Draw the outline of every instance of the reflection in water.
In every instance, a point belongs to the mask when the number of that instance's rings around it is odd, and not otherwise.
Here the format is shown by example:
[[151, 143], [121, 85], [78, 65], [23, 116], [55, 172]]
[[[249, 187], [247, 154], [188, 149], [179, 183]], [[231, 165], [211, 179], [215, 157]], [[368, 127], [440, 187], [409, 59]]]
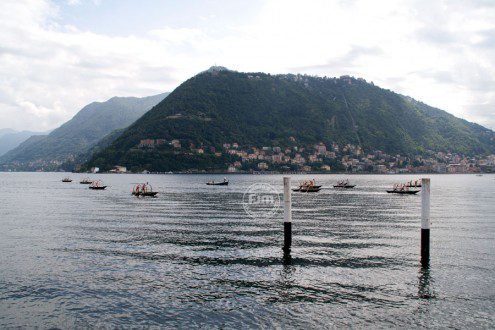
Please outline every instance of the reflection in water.
[[[296, 269], [295, 267], [289, 264], [284, 264], [282, 268], [279, 273], [279, 277], [276, 282], [276, 288], [278, 295], [278, 299], [281, 301], [288, 302], [294, 299], [292, 294], [293, 290], [296, 286], [296, 281], [294, 276]], [[290, 253], [288, 257], [290, 259]]]
[[418, 291], [418, 297], [424, 299], [430, 299], [435, 298], [433, 287], [433, 281], [431, 278], [431, 272], [429, 267], [421, 267], [419, 271], [419, 275], [418, 280], [419, 278]]

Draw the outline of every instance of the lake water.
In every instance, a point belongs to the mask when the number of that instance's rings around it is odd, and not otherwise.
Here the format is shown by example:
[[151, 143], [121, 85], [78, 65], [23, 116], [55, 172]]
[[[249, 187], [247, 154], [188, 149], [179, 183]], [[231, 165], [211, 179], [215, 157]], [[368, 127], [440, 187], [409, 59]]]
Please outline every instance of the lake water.
[[[78, 182], [84, 175], [69, 174], [75, 182], [62, 184], [63, 173], [0, 173], [0, 328], [25, 327], [57, 328], [146, 326], [229, 328], [250, 327], [316, 328], [349, 326], [364, 327], [420, 327], [495, 328], [495, 175], [431, 175], [431, 258], [429, 270], [420, 267], [420, 195], [402, 196], [388, 194], [384, 191], [394, 183], [419, 178], [415, 176], [348, 176], [357, 188], [343, 192], [330, 188], [342, 175], [310, 175], [325, 187], [317, 194], [293, 194], [293, 245], [290, 263], [282, 258], [283, 229], [281, 212], [271, 219], [247, 217], [243, 207], [243, 194], [253, 183], [269, 183], [282, 193], [282, 175], [229, 175], [230, 185], [222, 187], [205, 186], [207, 180], [224, 176], [202, 175], [92, 175], [110, 186], [105, 191], [93, 191]], [[147, 181], [160, 193], [154, 200], [131, 197], [132, 184]], [[308, 177], [292, 175], [293, 184]]]

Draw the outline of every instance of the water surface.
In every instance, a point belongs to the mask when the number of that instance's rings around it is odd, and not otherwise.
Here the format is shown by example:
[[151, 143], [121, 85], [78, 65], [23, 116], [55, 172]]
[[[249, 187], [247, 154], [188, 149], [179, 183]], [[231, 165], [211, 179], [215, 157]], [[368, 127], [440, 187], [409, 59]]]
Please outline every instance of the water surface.
[[[92, 175], [110, 186], [104, 191], [92, 191], [77, 182], [83, 177], [71, 173], [74, 183], [62, 183], [63, 173], [0, 173], [0, 327], [116, 327], [135, 326], [196, 327], [289, 327], [308, 328], [354, 326], [394, 327], [407, 326], [459, 327], [495, 327], [495, 175], [432, 175], [431, 210], [432, 221], [430, 269], [421, 269], [419, 257], [421, 196], [395, 196], [384, 191], [394, 183], [419, 178], [414, 176], [348, 176], [357, 188], [343, 191], [330, 188], [342, 175], [311, 175], [325, 188], [316, 194], [293, 194], [293, 247], [290, 262], [282, 257], [282, 212], [271, 219], [253, 219], [247, 216], [242, 205], [243, 192], [253, 183], [269, 183], [282, 193], [282, 175], [231, 175], [229, 187], [205, 186], [206, 181], [223, 177], [210, 175]], [[130, 195], [134, 183], [149, 181], [160, 194], [156, 199], [140, 199]], [[292, 175], [293, 183], [308, 177]]]

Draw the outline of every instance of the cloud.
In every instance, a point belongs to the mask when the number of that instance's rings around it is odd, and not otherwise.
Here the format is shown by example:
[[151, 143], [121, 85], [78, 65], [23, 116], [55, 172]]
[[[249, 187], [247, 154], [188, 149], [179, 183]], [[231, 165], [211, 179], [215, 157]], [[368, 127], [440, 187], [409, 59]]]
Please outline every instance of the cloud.
[[457, 41], [457, 35], [449, 30], [439, 27], [433, 26], [424, 27], [419, 29], [416, 33], [416, 38], [423, 41], [429, 42], [435, 45], [439, 45], [452, 44]]
[[376, 57], [382, 55], [383, 51], [378, 47], [364, 47], [352, 45], [350, 49], [343, 55], [329, 59], [326, 63], [322, 64], [312, 65], [300, 67], [295, 67], [291, 69], [291, 71], [302, 72], [312, 72], [316, 73], [327, 72], [346, 71], [350, 73], [354, 72], [355, 68], [359, 66], [359, 60], [368, 57]]
[[178, 36], [171, 33], [158, 41], [133, 37], [112, 37], [60, 26], [56, 23], [57, 9], [52, 3], [39, 1], [9, 1], [1, 3], [0, 20], [0, 75], [4, 78], [0, 85], [0, 120], [3, 125], [26, 129], [47, 129], [55, 127], [67, 120], [86, 104], [96, 100], [102, 100], [125, 93], [129, 95], [144, 96], [167, 91], [175, 87], [178, 81], [174, 68], [180, 65], [171, 54], [174, 47], [190, 37], [186, 35]]
[[495, 127], [495, 109], [494, 102], [495, 104], [495, 99], [492, 97], [490, 102], [478, 104], [469, 104], [468, 106], [470, 114], [475, 120], [475, 122], [486, 127]]
[[495, 48], [495, 28], [491, 29], [488, 29], [479, 31], [477, 40], [475, 41], [475, 45], [483, 49], [487, 49], [489, 50]]
[[66, 3], [70, 6], [78, 6], [82, 4], [84, 3], [82, 2], [87, 2], [91, 3], [95, 5], [99, 5], [101, 1], [99, 0], [67, 0]]
[[[448, 111], [459, 117], [485, 124], [494, 130], [495, 80], [495, 8], [493, 1], [429, 0], [336, 1], [318, 0], [307, 2], [280, 0], [251, 2], [249, 20], [245, 19], [242, 5], [228, 2], [229, 9], [223, 12], [216, 6], [213, 13], [206, 6], [194, 17], [189, 10], [179, 13], [172, 10], [170, 16], [163, 10], [163, 19], [154, 23], [158, 27], [141, 34], [114, 35], [92, 32], [99, 29], [82, 28], [62, 19], [63, 6], [48, 0], [6, 0], [0, 2], [0, 118], [2, 125], [21, 129], [44, 130], [56, 127], [67, 120], [86, 104], [107, 99], [115, 95], [145, 96], [172, 90], [184, 80], [214, 64], [226, 66], [234, 70], [278, 73], [297, 72], [327, 76], [354, 75]], [[102, 8], [106, 3], [72, 0], [72, 10], [95, 3]], [[133, 16], [150, 3], [131, 3]], [[101, 17], [94, 24], [112, 24], [111, 11], [106, 20]]]

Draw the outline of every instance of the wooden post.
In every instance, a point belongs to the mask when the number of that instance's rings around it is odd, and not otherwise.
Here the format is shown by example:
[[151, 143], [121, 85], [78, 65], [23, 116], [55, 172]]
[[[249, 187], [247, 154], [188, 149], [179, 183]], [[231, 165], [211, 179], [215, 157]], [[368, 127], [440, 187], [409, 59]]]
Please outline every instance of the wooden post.
[[422, 202], [421, 209], [421, 262], [424, 267], [428, 267], [429, 262], [430, 246], [430, 190], [430, 178], [422, 178], [421, 187]]
[[284, 253], [290, 253], [292, 240], [292, 222], [291, 199], [291, 181], [290, 177], [283, 177], [284, 189], [284, 244], [283, 249]]

